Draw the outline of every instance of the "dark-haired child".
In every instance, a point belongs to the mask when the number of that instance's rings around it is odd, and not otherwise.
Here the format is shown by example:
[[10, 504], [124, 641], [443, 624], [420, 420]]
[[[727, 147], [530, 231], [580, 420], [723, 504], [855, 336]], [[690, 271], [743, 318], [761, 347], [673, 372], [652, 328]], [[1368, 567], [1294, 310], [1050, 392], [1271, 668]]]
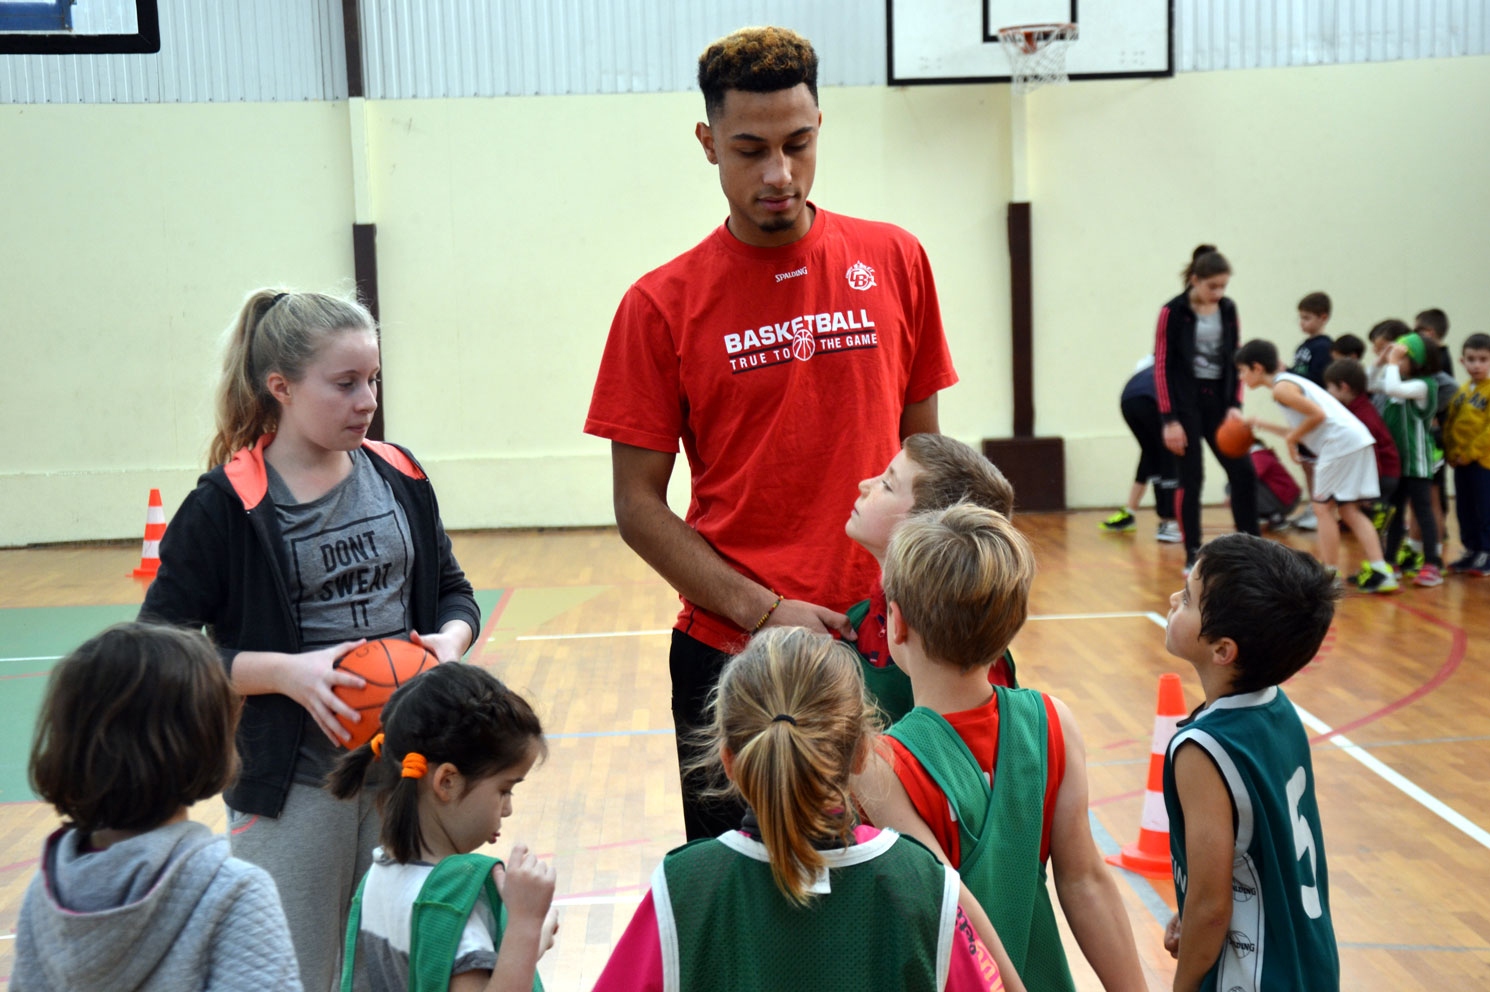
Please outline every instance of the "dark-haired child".
[[[383, 709], [383, 731], [339, 761], [326, 786], [338, 799], [350, 799], [369, 784], [377, 790], [382, 842], [353, 902], [347, 939], [372, 992], [450, 988], [451, 992], [523, 992], [534, 987], [536, 962], [551, 943], [557, 925], [551, 907], [555, 881], [553, 870], [517, 843], [506, 864], [470, 852], [499, 838], [502, 821], [512, 812], [512, 792], [546, 750], [539, 720], [527, 702], [482, 668], [452, 661], [429, 670], [399, 687]], [[344, 954], [341, 990], [351, 991], [354, 954]]]
[[1383, 418], [1397, 446], [1401, 462], [1401, 477], [1392, 503], [1394, 512], [1388, 527], [1387, 560], [1396, 562], [1404, 534], [1404, 507], [1410, 502], [1422, 536], [1423, 562], [1413, 579], [1416, 585], [1429, 587], [1442, 585], [1440, 549], [1433, 508], [1432, 481], [1440, 456], [1431, 436], [1431, 423], [1437, 409], [1437, 384], [1431, 370], [1437, 366], [1437, 349], [1431, 342], [1414, 332], [1392, 342], [1373, 366], [1368, 379], [1369, 388], [1387, 397]]
[[1291, 373], [1277, 371], [1278, 354], [1274, 345], [1264, 340], [1251, 340], [1238, 349], [1235, 358], [1241, 380], [1248, 388], [1267, 388], [1285, 415], [1286, 426], [1249, 418], [1250, 426], [1283, 436], [1296, 463], [1306, 443], [1318, 461], [1312, 479], [1311, 501], [1324, 521], [1318, 528], [1320, 561], [1339, 574], [1339, 529], [1335, 522], [1335, 511], [1355, 536], [1367, 558], [1357, 581], [1358, 587], [1367, 592], [1386, 592], [1398, 588], [1396, 579], [1383, 557], [1376, 529], [1357, 504], [1380, 497], [1371, 433], [1333, 396], [1313, 381]]
[[1360, 338], [1353, 334], [1347, 333], [1334, 339], [1331, 346], [1331, 360], [1338, 360], [1344, 358], [1352, 358], [1358, 361], [1364, 361], [1366, 345]]
[[[1300, 300], [1297, 307], [1299, 326], [1306, 339], [1295, 350], [1292, 363], [1287, 371], [1322, 387], [1324, 370], [1331, 360], [1332, 343], [1325, 331], [1333, 309], [1330, 298], [1325, 292], [1311, 292]], [[1299, 460], [1306, 482], [1306, 488], [1312, 493], [1314, 489], [1314, 472], [1317, 453], [1302, 445]], [[1303, 529], [1313, 529], [1317, 526], [1315, 508], [1311, 502], [1292, 524]]]
[[[965, 443], [940, 434], [915, 434], [905, 439], [904, 446], [880, 475], [859, 482], [859, 496], [844, 527], [848, 536], [871, 553], [882, 568], [891, 532], [911, 514], [942, 509], [963, 501], [1013, 516], [1014, 490], [1001, 471], [987, 458]], [[848, 609], [847, 615], [858, 635], [853, 644], [863, 663], [866, 689], [891, 723], [913, 709], [911, 680], [895, 662], [887, 631], [887, 607], [882, 581], [877, 577], [868, 597]], [[1007, 648], [990, 670], [990, 684], [1017, 687], [1015, 662]]]
[[1454, 469], [1457, 508], [1464, 554], [1450, 566], [1450, 571], [1480, 577], [1490, 575], [1490, 335], [1475, 333], [1465, 338], [1461, 358], [1469, 380], [1457, 390], [1450, 405], [1445, 426], [1446, 459]]
[[201, 634], [129, 622], [110, 628], [83, 644], [52, 670], [36, 730], [29, 765], [33, 789], [66, 820], [45, 842], [40, 868], [25, 892], [17, 925], [12, 987], [27, 992], [115, 989], [151, 991], [302, 989], [291, 938], [273, 881], [262, 869], [232, 857], [226, 840], [187, 818], [188, 807], [221, 791], [236, 772], [234, 737], [240, 705], [215, 650]]
[[768, 628], [757, 635], [724, 669], [711, 709], [702, 762], [720, 772], [750, 810], [740, 829], [672, 850], [654, 872], [650, 889], [611, 956], [594, 992], [661, 992], [665, 989], [769, 990], [843, 988], [879, 992], [943, 988], [951, 992], [993, 992], [1005, 988], [1000, 969], [958, 908], [959, 877], [920, 846], [895, 833], [855, 823], [849, 776], [865, 762], [877, 730], [876, 712], [866, 702], [860, 664], [846, 645], [800, 628]]
[[1325, 388], [1368, 429], [1373, 439], [1380, 495], [1371, 505], [1372, 524], [1384, 542], [1386, 525], [1390, 514], [1391, 499], [1396, 490], [1400, 473], [1400, 460], [1395, 443], [1380, 414], [1368, 396], [1366, 371], [1361, 362], [1353, 358], [1343, 358], [1331, 363], [1325, 371]]
[[[1447, 345], [1450, 323], [1447, 315], [1441, 308], [1430, 308], [1418, 313], [1414, 318], [1413, 331], [1437, 347], [1438, 361], [1432, 370], [1437, 386], [1437, 409], [1430, 429], [1433, 442], [1441, 452], [1446, 450], [1444, 427], [1449, 406], [1459, 386], [1454, 374], [1452, 357]], [[1448, 466], [1445, 461], [1439, 461], [1433, 476], [1433, 508], [1436, 531], [1443, 546], [1448, 544], [1447, 516], [1448, 512], [1447, 483]], [[1420, 539], [1421, 535], [1416, 527], [1409, 537]]]
[[891, 754], [872, 758], [854, 792], [871, 820], [916, 837], [958, 869], [965, 885], [989, 917], [1015, 969], [1030, 990], [1070, 990], [1073, 983], [1046, 882], [1049, 865], [1063, 913], [1088, 962], [1109, 992], [1146, 989], [1126, 911], [1113, 876], [1092, 841], [1084, 745], [1069, 708], [1053, 697], [1029, 689], [988, 688], [988, 669], [1025, 621], [1036, 562], [1027, 541], [1005, 516], [982, 507], [961, 504], [908, 518], [893, 534], [885, 561], [884, 582], [896, 659], [911, 677], [916, 708], [886, 733]]
[[1174, 992], [1233, 988], [1325, 992], [1339, 989], [1338, 953], [1331, 920], [1327, 870], [1308, 737], [1281, 684], [1312, 660], [1331, 623], [1338, 593], [1329, 572], [1304, 552], [1246, 535], [1227, 535], [1207, 543], [1182, 589], [1171, 597], [1165, 648], [1195, 666], [1206, 700], [1179, 728], [1167, 746], [1163, 783], [1178, 911], [1166, 930], [1165, 946], [1178, 959]]

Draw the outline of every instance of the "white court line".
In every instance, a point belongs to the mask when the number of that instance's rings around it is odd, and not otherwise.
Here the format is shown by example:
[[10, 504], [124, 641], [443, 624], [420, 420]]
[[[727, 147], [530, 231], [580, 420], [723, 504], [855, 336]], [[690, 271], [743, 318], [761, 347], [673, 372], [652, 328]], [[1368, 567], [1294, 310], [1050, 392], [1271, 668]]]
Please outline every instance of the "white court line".
[[6, 657], [0, 658], [0, 663], [13, 662], [29, 662], [42, 661], [59, 660], [64, 656], [23, 656], [21, 657]]
[[[1490, 833], [1461, 814], [1342, 735], [1328, 737], [1329, 743], [1335, 745], [1394, 787], [1438, 816], [1473, 840], [1490, 849]], [[1333, 729], [1295, 702], [1294, 707], [1303, 723], [1318, 734], [1333, 734]], [[1149, 614], [1150, 618], [1161, 627], [1166, 626], [1164, 620], [1156, 614]]]
[[[664, 635], [672, 633], [672, 628], [656, 630], [624, 631], [547, 635], [525, 635], [516, 637], [515, 641], [540, 641]], [[1031, 621], [1054, 620], [1079, 620], [1121, 618], [1153, 617], [1157, 614], [1141, 612], [1106, 612], [1100, 613], [1033, 615], [1026, 618]]]

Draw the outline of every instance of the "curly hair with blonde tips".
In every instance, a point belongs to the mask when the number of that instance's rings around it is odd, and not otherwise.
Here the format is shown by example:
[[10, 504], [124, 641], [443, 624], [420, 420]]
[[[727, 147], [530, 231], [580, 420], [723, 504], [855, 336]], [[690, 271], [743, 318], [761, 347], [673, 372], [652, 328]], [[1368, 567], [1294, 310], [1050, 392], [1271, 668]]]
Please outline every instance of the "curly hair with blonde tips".
[[699, 755], [688, 770], [721, 773], [725, 750], [732, 756], [728, 781], [711, 791], [716, 795], [739, 794], [754, 812], [777, 888], [796, 905], [808, 905], [816, 874], [825, 864], [822, 848], [851, 845], [855, 818], [849, 782], [879, 729], [878, 712], [866, 696], [860, 664], [854, 650], [832, 638], [795, 627], [771, 627], [754, 636], [743, 651], [726, 665], [710, 703], [711, 721], [695, 742]]
[[726, 91], [733, 89], [747, 92], [768, 93], [805, 84], [816, 104], [818, 58], [810, 42], [790, 29], [769, 26], [742, 28], [710, 44], [698, 59], [698, 83], [704, 97], [706, 112], [711, 119], [723, 108]]
[[965, 502], [943, 510], [914, 515], [896, 529], [888, 545], [882, 580], [887, 601], [896, 605], [906, 624], [919, 635], [928, 659], [966, 671], [991, 664], [1004, 652], [1027, 618], [1029, 593], [1036, 570], [1035, 559], [1027, 540], [1003, 514]]

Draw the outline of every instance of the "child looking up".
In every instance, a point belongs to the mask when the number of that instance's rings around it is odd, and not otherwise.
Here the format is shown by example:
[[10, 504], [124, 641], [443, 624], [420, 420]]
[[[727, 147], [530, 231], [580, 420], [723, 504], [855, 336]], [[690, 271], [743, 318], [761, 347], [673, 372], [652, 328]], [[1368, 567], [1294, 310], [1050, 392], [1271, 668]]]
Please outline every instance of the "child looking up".
[[32, 992], [90, 989], [125, 989], [152, 992], [302, 989], [293, 948], [274, 883], [262, 869], [230, 856], [227, 840], [186, 817], [188, 806], [219, 793], [237, 771], [233, 739], [241, 705], [213, 648], [201, 634], [131, 622], [112, 627], [83, 644], [51, 671], [28, 765], [33, 789], [66, 820], [46, 841], [39, 870], [25, 892], [17, 925], [12, 986]]
[[533, 987], [537, 958], [550, 946], [557, 924], [551, 910], [555, 873], [518, 842], [506, 864], [470, 852], [499, 838], [503, 821], [512, 811], [512, 792], [546, 750], [540, 723], [530, 706], [482, 667], [449, 662], [426, 671], [398, 688], [383, 709], [383, 731], [339, 760], [327, 786], [338, 799], [350, 799], [371, 784], [381, 816], [381, 841], [351, 906], [341, 992], [352, 990], [353, 949], [361, 943], [359, 961], [372, 991], [448, 989], [452, 992], [524, 992]]
[[[845, 526], [846, 534], [870, 552], [882, 567], [891, 532], [910, 514], [940, 509], [965, 501], [1009, 516], [1013, 515], [1014, 489], [996, 466], [969, 445], [940, 434], [918, 434], [906, 438], [902, 449], [879, 476], [859, 482], [859, 497]], [[858, 635], [853, 645], [863, 661], [865, 682], [871, 696], [892, 723], [913, 708], [910, 679], [894, 662], [886, 630], [886, 606], [882, 582], [877, 579], [868, 596], [846, 612]], [[1013, 687], [1017, 686], [1015, 663], [1009, 650], [990, 669], [990, 683]]]
[[1490, 335], [1476, 333], [1468, 336], [1462, 348], [1461, 361], [1468, 375], [1468, 381], [1456, 391], [1449, 407], [1445, 427], [1446, 459], [1454, 469], [1457, 510], [1464, 555], [1450, 566], [1451, 571], [1479, 577], [1490, 575]]
[[1339, 575], [1339, 529], [1334, 523], [1336, 510], [1360, 543], [1368, 564], [1358, 577], [1358, 587], [1367, 592], [1386, 592], [1397, 588], [1397, 580], [1383, 557], [1375, 527], [1358, 506], [1359, 501], [1375, 499], [1380, 495], [1371, 433], [1334, 397], [1310, 380], [1277, 369], [1278, 356], [1275, 346], [1264, 340], [1251, 340], [1238, 349], [1235, 359], [1242, 382], [1249, 388], [1268, 388], [1287, 420], [1287, 427], [1248, 417], [1253, 430], [1263, 429], [1284, 437], [1294, 461], [1301, 461], [1300, 447], [1307, 444], [1317, 457], [1311, 500], [1326, 519], [1318, 531], [1320, 561]]
[[951, 992], [993, 992], [1004, 987], [997, 967], [957, 907], [959, 878], [922, 848], [891, 831], [855, 825], [849, 775], [864, 763], [874, 742], [875, 712], [865, 699], [860, 665], [849, 647], [798, 627], [764, 629], [724, 669], [711, 708], [709, 760], [743, 797], [750, 811], [741, 829], [675, 849], [655, 869], [651, 886], [599, 979], [595, 991], [701, 989], [760, 990], [850, 988], [871, 992], [945, 988]]
[[891, 538], [884, 573], [891, 643], [912, 683], [916, 708], [889, 731], [890, 759], [872, 759], [854, 792], [873, 822], [912, 834], [953, 865], [990, 919], [1015, 968], [1029, 989], [1068, 990], [1074, 986], [1045, 882], [1047, 861], [1053, 868], [1056, 891], [1073, 934], [1106, 990], [1146, 988], [1129, 923], [1115, 880], [1095, 847], [1089, 823], [1084, 745], [1071, 713], [1060, 701], [1035, 691], [988, 686], [987, 671], [1025, 621], [1036, 562], [1026, 540], [1003, 515], [980, 507], [959, 505], [907, 519]]
[[1327, 570], [1303, 552], [1246, 535], [1226, 535], [1208, 543], [1182, 589], [1171, 597], [1165, 648], [1194, 665], [1205, 693], [1205, 703], [1180, 726], [1168, 745], [1163, 773], [1178, 911], [1166, 930], [1165, 945], [1178, 959], [1174, 991], [1245, 988], [1300, 992], [1331, 992], [1340, 988], [1338, 955], [1330, 915], [1327, 871], [1308, 738], [1296, 712], [1279, 686], [1313, 658], [1332, 621], [1337, 589]]
[[1343, 358], [1331, 363], [1325, 373], [1326, 390], [1334, 397], [1367, 428], [1373, 438], [1380, 496], [1371, 504], [1372, 522], [1380, 538], [1384, 539], [1392, 497], [1396, 490], [1400, 473], [1400, 460], [1395, 443], [1380, 414], [1370, 400], [1367, 391], [1367, 374], [1361, 362], [1353, 358]]
[[1395, 561], [1404, 533], [1404, 508], [1410, 500], [1422, 536], [1424, 561], [1413, 581], [1421, 587], [1442, 585], [1440, 552], [1433, 510], [1432, 481], [1439, 455], [1431, 439], [1430, 426], [1437, 408], [1437, 384], [1431, 371], [1438, 366], [1435, 346], [1416, 333], [1410, 333], [1388, 345], [1370, 372], [1368, 388], [1387, 397], [1383, 418], [1397, 446], [1401, 460], [1401, 477], [1393, 501], [1394, 514], [1388, 527], [1387, 556]]

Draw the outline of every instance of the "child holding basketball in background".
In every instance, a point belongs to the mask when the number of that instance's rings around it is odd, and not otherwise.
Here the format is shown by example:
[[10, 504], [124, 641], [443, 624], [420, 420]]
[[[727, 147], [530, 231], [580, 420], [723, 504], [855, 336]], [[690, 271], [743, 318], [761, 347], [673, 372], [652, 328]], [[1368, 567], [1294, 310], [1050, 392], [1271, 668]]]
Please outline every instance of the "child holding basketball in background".
[[[1295, 351], [1289, 372], [1322, 387], [1324, 370], [1331, 360], [1332, 342], [1324, 330], [1331, 316], [1332, 302], [1325, 292], [1311, 292], [1300, 300], [1297, 307], [1299, 326], [1306, 338]], [[1317, 454], [1306, 447], [1299, 452], [1301, 456], [1298, 460], [1304, 473], [1307, 490], [1313, 492], [1313, 476]], [[1303, 529], [1314, 529], [1316, 525], [1316, 514], [1312, 502], [1292, 524]]]
[[1414, 577], [1414, 584], [1429, 587], [1442, 585], [1440, 550], [1433, 509], [1432, 480], [1440, 455], [1432, 440], [1430, 426], [1437, 407], [1437, 385], [1431, 370], [1437, 366], [1436, 346], [1419, 335], [1411, 332], [1388, 345], [1369, 374], [1368, 388], [1387, 397], [1383, 416], [1399, 452], [1402, 473], [1393, 500], [1393, 515], [1388, 526], [1387, 557], [1395, 562], [1404, 534], [1404, 510], [1409, 501], [1422, 536], [1423, 563]]
[[[383, 731], [340, 759], [326, 786], [338, 799], [351, 800], [371, 785], [382, 820], [381, 842], [354, 901], [347, 934], [347, 960], [343, 961], [342, 992], [352, 992], [353, 947], [372, 991], [449, 989], [453, 992], [525, 992], [533, 987], [536, 961], [551, 943], [557, 925], [551, 909], [554, 871], [517, 843], [506, 865], [470, 852], [499, 838], [502, 821], [512, 812], [512, 792], [546, 750], [539, 720], [527, 703], [483, 668], [454, 662], [423, 672], [396, 690], [383, 710]], [[483, 892], [489, 876], [497, 892]]]
[[1454, 470], [1457, 509], [1464, 554], [1450, 566], [1450, 571], [1477, 577], [1490, 576], [1490, 335], [1475, 333], [1465, 339], [1460, 357], [1469, 380], [1456, 391], [1450, 404], [1445, 424], [1446, 460]]
[[1168, 652], [1193, 664], [1205, 693], [1205, 703], [1179, 727], [1169, 743], [1164, 764], [1164, 785], [1178, 912], [1166, 929], [1165, 946], [1178, 959], [1174, 992], [1242, 988], [1286, 992], [1330, 992], [1339, 988], [1339, 961], [1330, 915], [1327, 871], [1308, 738], [1294, 708], [1279, 686], [1313, 658], [1331, 624], [1337, 592], [1329, 572], [1305, 553], [1247, 535], [1227, 535], [1208, 542], [1182, 590], [1172, 596], [1165, 641]]
[[766, 628], [726, 665], [711, 704], [705, 761], [721, 771], [750, 809], [741, 829], [675, 849], [655, 869], [651, 886], [595, 986], [595, 992], [728, 989], [769, 990], [835, 988], [890, 992], [912, 989], [991, 992], [1004, 988], [999, 969], [957, 906], [960, 885], [956, 873], [892, 830], [856, 825], [849, 776], [864, 763], [873, 745], [877, 717], [865, 697], [860, 665], [848, 646], [800, 628]]
[[[879, 476], [859, 482], [859, 496], [845, 526], [847, 535], [871, 553], [882, 568], [891, 532], [910, 514], [944, 508], [964, 501], [1013, 516], [1014, 491], [1002, 472], [979, 452], [962, 442], [939, 434], [915, 434], [906, 438], [902, 449]], [[891, 723], [914, 708], [910, 679], [894, 662], [886, 628], [887, 610], [882, 582], [877, 578], [868, 598], [850, 607], [846, 614], [858, 634], [853, 646], [862, 660], [867, 690]], [[990, 683], [1012, 687], [1017, 685], [1015, 663], [1007, 648], [990, 670]]]
[[71, 992], [82, 989], [123, 989], [153, 992], [301, 989], [290, 936], [274, 885], [265, 871], [230, 856], [227, 841], [187, 818], [188, 806], [217, 794], [236, 772], [233, 736], [241, 705], [210, 643], [201, 634], [134, 623], [109, 628], [79, 647], [52, 670], [36, 728], [28, 766], [33, 789], [66, 820], [46, 841], [39, 870], [25, 892], [16, 929], [15, 961], [9, 981], [17, 992]]
[[1027, 541], [1002, 514], [983, 508], [963, 504], [909, 518], [893, 533], [883, 568], [891, 640], [898, 661], [911, 677], [917, 707], [887, 732], [890, 755], [871, 759], [854, 790], [870, 821], [916, 837], [955, 868], [991, 920], [1016, 971], [1029, 989], [1068, 990], [1074, 986], [1045, 882], [1047, 862], [1053, 869], [1061, 907], [1083, 953], [1107, 990], [1146, 988], [1128, 918], [1116, 885], [1093, 840], [1089, 819], [1084, 745], [1071, 713], [1061, 701], [1032, 690], [988, 686], [987, 670], [1025, 621], [1035, 562]]
[[1395, 492], [1400, 474], [1400, 458], [1390, 433], [1368, 394], [1366, 370], [1360, 362], [1352, 357], [1333, 361], [1325, 373], [1325, 389], [1366, 427], [1373, 440], [1380, 496], [1370, 504], [1372, 523], [1382, 541], [1390, 514], [1391, 500]]
[[206, 472], [175, 513], [161, 546], [161, 566], [141, 609], [141, 618], [210, 631], [234, 686], [246, 698], [238, 738], [242, 772], [225, 792], [233, 853], [267, 870], [279, 888], [306, 989], [327, 990], [336, 978], [349, 899], [380, 833], [373, 804], [336, 801], [321, 787], [348, 732], [336, 720], [357, 721], [357, 715], [333, 690], [362, 687], [362, 679], [335, 668], [338, 658], [367, 639], [406, 636], [445, 661], [460, 658], [480, 626], [479, 610], [441, 523], [433, 486], [406, 449], [365, 439], [377, 402], [379, 343], [376, 325], [363, 306], [331, 295], [260, 290], [250, 295], [229, 335], [218, 392], [217, 427]]
[[1319, 557], [1325, 566], [1339, 575], [1339, 530], [1335, 523], [1335, 510], [1360, 544], [1367, 561], [1355, 583], [1364, 592], [1387, 592], [1397, 588], [1398, 582], [1383, 557], [1376, 529], [1357, 504], [1380, 496], [1372, 437], [1364, 425], [1324, 388], [1294, 373], [1278, 371], [1278, 353], [1273, 343], [1259, 339], [1246, 342], [1234, 356], [1242, 383], [1249, 388], [1268, 388], [1289, 424], [1283, 426], [1248, 417], [1248, 425], [1283, 436], [1293, 460], [1301, 462], [1301, 448], [1306, 443], [1317, 459], [1311, 500], [1325, 518], [1318, 528]]

